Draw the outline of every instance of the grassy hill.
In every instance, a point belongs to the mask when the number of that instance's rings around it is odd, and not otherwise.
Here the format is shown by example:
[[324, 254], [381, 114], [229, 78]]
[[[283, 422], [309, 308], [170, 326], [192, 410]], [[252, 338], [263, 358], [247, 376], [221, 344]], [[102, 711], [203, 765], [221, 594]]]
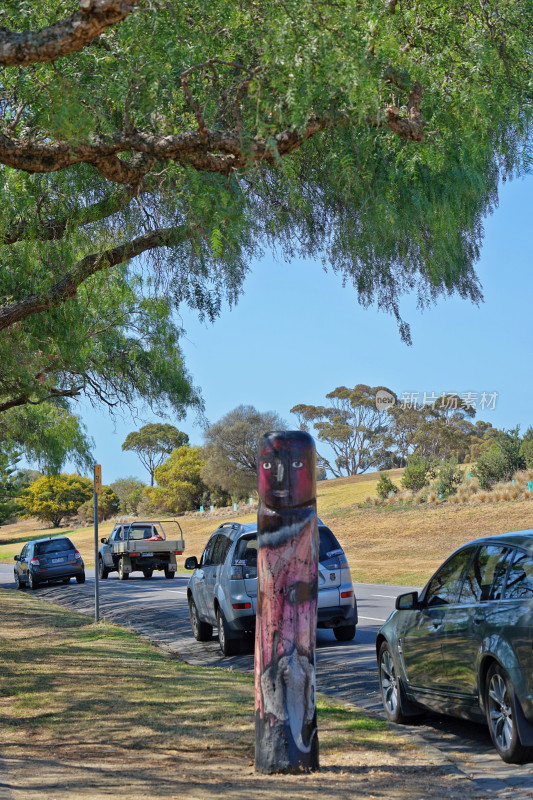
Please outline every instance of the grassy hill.
[[[423, 584], [449, 553], [461, 544], [479, 536], [533, 527], [533, 499], [462, 504], [443, 502], [437, 505], [401, 505], [358, 507], [369, 496], [375, 496], [379, 472], [365, 475], [319, 482], [317, 497], [318, 512], [321, 519], [330, 526], [346, 551], [354, 580], [358, 582], [393, 583], [409, 585]], [[24, 520], [19, 523], [0, 527], [0, 562], [12, 562], [14, 554], [19, 553], [23, 542], [48, 535], [68, 534], [80, 550], [87, 566], [94, 564], [94, 542], [92, 528], [50, 530], [34, 520]], [[255, 521], [256, 515], [243, 508], [238, 512], [216, 510], [214, 517], [209, 514], [180, 517], [186, 543], [186, 554], [199, 556], [210, 533], [224, 520]], [[113, 523], [100, 523], [99, 537], [108, 535]], [[393, 470], [388, 472], [394, 483], [399, 483], [402, 470]]]

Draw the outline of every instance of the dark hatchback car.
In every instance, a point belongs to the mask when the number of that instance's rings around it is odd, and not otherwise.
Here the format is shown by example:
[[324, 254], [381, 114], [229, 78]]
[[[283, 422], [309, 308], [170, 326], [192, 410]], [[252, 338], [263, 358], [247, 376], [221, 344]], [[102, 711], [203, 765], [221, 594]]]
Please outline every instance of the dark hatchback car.
[[427, 709], [488, 724], [493, 743], [503, 760], [518, 763], [533, 760], [533, 529], [477, 539], [460, 548], [438, 570], [419, 595], [416, 591], [401, 595], [396, 599], [396, 610], [379, 631], [376, 643], [382, 701], [387, 715], [394, 722], [405, 722]]
[[22, 588], [27, 585], [33, 590], [41, 583], [51, 581], [62, 581], [67, 584], [73, 576], [78, 583], [85, 583], [84, 563], [80, 554], [72, 542], [66, 536], [39, 540], [27, 543], [23, 548], [20, 555], [15, 556], [14, 579], [18, 588]]

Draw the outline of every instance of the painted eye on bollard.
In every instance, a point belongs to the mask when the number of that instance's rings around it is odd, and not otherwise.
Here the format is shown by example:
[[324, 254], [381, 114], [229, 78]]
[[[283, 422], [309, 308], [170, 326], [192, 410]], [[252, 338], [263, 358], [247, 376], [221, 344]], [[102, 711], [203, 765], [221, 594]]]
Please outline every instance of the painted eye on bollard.
[[262, 467], [263, 465], [263, 469], [268, 470], [270, 470], [272, 466], [271, 462], [265, 461], [267, 462], [263, 462]]
[[296, 460], [292, 462], [292, 467], [296, 469], [300, 469], [304, 466], [302, 461], [298, 460]]

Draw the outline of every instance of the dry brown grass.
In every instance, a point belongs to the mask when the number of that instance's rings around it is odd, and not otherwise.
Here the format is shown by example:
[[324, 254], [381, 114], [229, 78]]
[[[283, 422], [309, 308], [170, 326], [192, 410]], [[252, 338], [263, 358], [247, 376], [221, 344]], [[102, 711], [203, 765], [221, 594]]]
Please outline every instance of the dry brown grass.
[[90, 619], [12, 591], [3, 591], [0, 687], [1, 703], [0, 749], [5, 768], [1, 780], [10, 787], [13, 800], [54, 800], [72, 798], [100, 800], [121, 796], [133, 800], [152, 798], [199, 800], [220, 796], [228, 800], [276, 800], [283, 796], [304, 800], [352, 800], [357, 797], [385, 797], [395, 800], [438, 800], [475, 797], [468, 779], [452, 774], [388, 729], [384, 723], [341, 704], [319, 698], [318, 717], [322, 772], [296, 776], [262, 776], [254, 773], [253, 677], [235, 671], [188, 666], [168, 659], [124, 629], [104, 624], [95, 626]]
[[[423, 583], [454, 548], [471, 539], [488, 534], [531, 527], [532, 493], [518, 489], [518, 499], [503, 500], [502, 496], [507, 489], [495, 492], [478, 491], [476, 483], [466, 485], [461, 497], [466, 496], [467, 502], [440, 500], [435, 492], [429, 492], [426, 503], [409, 493], [404, 493], [412, 502], [408, 505], [397, 503], [395, 497], [387, 498], [390, 503], [383, 507], [374, 492], [380, 473], [318, 482], [317, 490], [318, 513], [322, 520], [332, 528], [346, 551], [354, 580], [364, 582], [392, 583], [417, 585]], [[256, 520], [256, 513], [244, 513], [248, 508], [242, 507], [240, 515], [228, 510], [212, 517], [209, 513], [179, 518], [184, 532], [187, 555], [200, 555], [209, 536], [224, 519], [251, 522]], [[28, 538], [47, 535], [48, 531], [35, 521], [25, 520], [18, 524], [0, 527], [0, 561], [10, 561]], [[93, 565], [94, 540], [92, 528], [70, 530], [65, 528], [50, 532], [57, 535], [66, 532], [80, 550], [87, 566]], [[388, 472], [395, 484], [400, 484], [402, 470]], [[110, 533], [112, 523], [100, 524], [100, 537]], [[519, 482], [508, 489], [512, 495]], [[364, 503], [369, 496], [372, 504]]]

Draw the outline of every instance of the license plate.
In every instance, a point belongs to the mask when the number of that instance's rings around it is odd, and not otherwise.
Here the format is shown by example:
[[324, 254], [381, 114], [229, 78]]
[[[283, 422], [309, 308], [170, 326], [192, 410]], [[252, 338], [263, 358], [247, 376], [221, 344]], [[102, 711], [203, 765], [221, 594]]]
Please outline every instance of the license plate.
[[140, 555], [143, 557], [153, 557], [153, 552], [145, 552]]
[[62, 563], [66, 560], [63, 558], [54, 558], [56, 559], [51, 559], [51, 563], [55, 564], [60, 563]]

